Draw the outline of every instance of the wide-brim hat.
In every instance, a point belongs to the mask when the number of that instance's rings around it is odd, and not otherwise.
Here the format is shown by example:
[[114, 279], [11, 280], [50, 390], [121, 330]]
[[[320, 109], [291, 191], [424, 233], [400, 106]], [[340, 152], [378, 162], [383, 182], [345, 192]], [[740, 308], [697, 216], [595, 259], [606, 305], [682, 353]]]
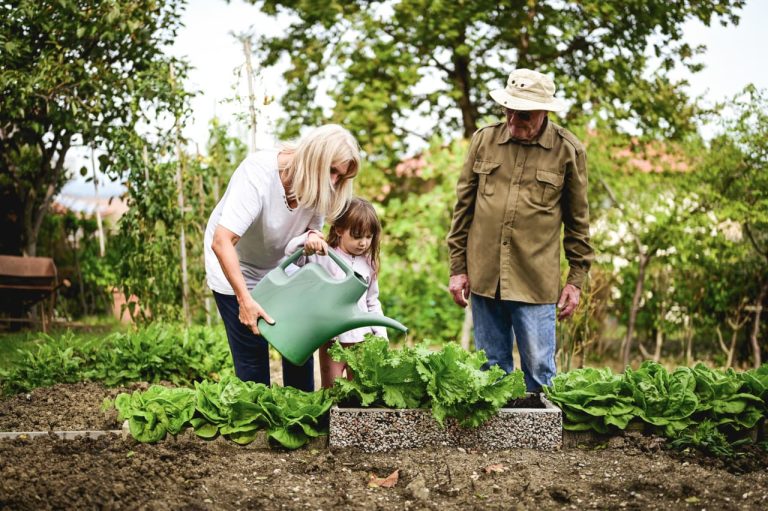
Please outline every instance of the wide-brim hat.
[[490, 91], [490, 95], [494, 101], [507, 108], [515, 110], [529, 111], [533, 110], [560, 111], [564, 109], [566, 105], [561, 99], [555, 97], [555, 87], [552, 79], [541, 73], [527, 69], [517, 69], [510, 74], [505, 88]]

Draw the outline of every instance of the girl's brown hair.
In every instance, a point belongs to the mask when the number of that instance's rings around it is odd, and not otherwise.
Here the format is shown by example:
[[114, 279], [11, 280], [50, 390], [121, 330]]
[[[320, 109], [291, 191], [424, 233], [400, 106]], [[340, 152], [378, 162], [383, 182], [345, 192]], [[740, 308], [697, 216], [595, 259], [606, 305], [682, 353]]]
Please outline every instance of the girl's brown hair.
[[353, 237], [359, 238], [370, 234], [372, 238], [368, 253], [374, 273], [378, 273], [379, 265], [380, 238], [382, 228], [375, 210], [371, 203], [358, 197], [353, 197], [348, 202], [342, 214], [331, 224], [327, 241], [330, 246], [336, 248], [340, 245], [341, 237], [339, 231], [349, 230]]

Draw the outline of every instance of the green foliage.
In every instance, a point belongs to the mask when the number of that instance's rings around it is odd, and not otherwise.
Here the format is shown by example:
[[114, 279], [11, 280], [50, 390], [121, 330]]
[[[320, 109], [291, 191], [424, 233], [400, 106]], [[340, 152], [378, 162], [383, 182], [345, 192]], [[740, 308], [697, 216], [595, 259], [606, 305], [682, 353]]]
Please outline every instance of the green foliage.
[[144, 322], [153, 317], [174, 321], [181, 320], [181, 298], [182, 294], [179, 244], [182, 216], [177, 204], [177, 193], [175, 177], [175, 164], [158, 163], [153, 167], [148, 181], [138, 176], [129, 184], [129, 209], [119, 222], [119, 233], [114, 240], [113, 250], [121, 255], [116, 268], [121, 290], [128, 296], [138, 296], [140, 304], [129, 302], [129, 312], [131, 317]]
[[629, 367], [625, 370], [623, 381], [626, 391], [631, 393], [636, 410], [636, 415], [645, 422], [661, 428], [666, 436], [673, 437], [692, 423], [691, 415], [698, 409], [699, 399], [695, 392], [696, 382], [693, 372], [688, 368], [679, 368], [670, 373], [660, 364], [645, 361], [638, 370], [634, 371]]
[[121, 176], [128, 168], [111, 165], [114, 154], [124, 149], [125, 133], [136, 134], [136, 127], [144, 123], [151, 126], [166, 113], [182, 111], [188, 95], [176, 85], [186, 74], [186, 63], [165, 54], [165, 48], [172, 43], [179, 25], [183, 2], [179, 0], [120, 0], [111, 2], [83, 1], [22, 0], [4, 9], [0, 24], [0, 45], [3, 57], [0, 67], [0, 124], [4, 127], [0, 141], [0, 174], [3, 178], [3, 195], [10, 199], [10, 211], [15, 215], [2, 217], [18, 237], [8, 241], [4, 251], [34, 255], [40, 226], [54, 196], [65, 182], [66, 172], [64, 164], [69, 149], [75, 145], [91, 146], [103, 151], [102, 171]]
[[[702, 66], [694, 59], [705, 50], [683, 43], [683, 25], [690, 21], [737, 23], [744, 0], [700, 0], [671, 4], [663, 0], [636, 2], [595, 0], [545, 1], [523, 4], [485, 0], [462, 3], [459, 9], [454, 3], [429, 0], [403, 0], [393, 3], [284, 1], [274, 0], [250, 0], [268, 14], [292, 14], [292, 24], [275, 38], [262, 38], [257, 45], [263, 65], [272, 66], [286, 56], [291, 63], [284, 74], [288, 87], [281, 100], [288, 117], [283, 126], [286, 135], [296, 135], [300, 126], [315, 125], [326, 119], [343, 123], [358, 135], [367, 154], [404, 153], [406, 135], [419, 135], [427, 141], [433, 132], [452, 139], [457, 131], [468, 139], [481, 120], [499, 108], [488, 98], [489, 89], [505, 85], [508, 73], [515, 67], [535, 68], [554, 75], [561, 95], [572, 101], [571, 115], [604, 114], [614, 126], [629, 118], [647, 133], [674, 136], [692, 129], [691, 116], [696, 112], [683, 89], [685, 81], [671, 81], [669, 71], [679, 65], [696, 73]], [[326, 89], [334, 105], [331, 113], [319, 108], [318, 92]], [[419, 118], [429, 121], [428, 133], [416, 133], [411, 124]]]
[[761, 419], [768, 418], [768, 363], [757, 369], [742, 373], [715, 370], [698, 363], [694, 368], [680, 367], [670, 373], [657, 363], [646, 361], [635, 372], [628, 367], [623, 375], [615, 375], [608, 369], [580, 369], [558, 374], [544, 391], [549, 399], [563, 410], [565, 430], [591, 430], [607, 433], [625, 429], [632, 420], [640, 421], [655, 431], [673, 440], [673, 445], [682, 448], [693, 445], [717, 454], [727, 452], [735, 444], [728, 439], [755, 427]]
[[708, 191], [724, 215], [744, 225], [753, 235], [760, 254], [765, 255], [766, 232], [768, 224], [768, 91], [750, 85], [721, 107], [721, 128], [723, 134], [712, 141], [712, 149], [704, 163]]
[[511, 400], [525, 396], [525, 386], [522, 373], [518, 370], [508, 375], [496, 365], [486, 371], [482, 369], [487, 360], [483, 351], [469, 353], [454, 343], [448, 343], [439, 351], [431, 351], [425, 342], [414, 348], [407, 347], [390, 351], [387, 340], [374, 337], [345, 350], [337, 342], [328, 352], [336, 360], [346, 362], [354, 375], [353, 381], [337, 378], [334, 389], [341, 400], [350, 399], [363, 406], [384, 405], [394, 408], [406, 408], [429, 407], [440, 425], [444, 425], [446, 417], [454, 417], [464, 427], [478, 427]]
[[41, 339], [43, 343], [37, 346], [26, 349], [20, 349], [14, 367], [0, 369], [0, 384], [5, 394], [16, 393], [42, 386], [51, 386], [58, 383], [73, 383], [82, 380], [81, 376], [90, 359], [83, 349], [74, 343], [74, 335], [70, 332], [58, 339], [43, 334]]
[[463, 427], [478, 427], [497, 413], [498, 409], [503, 407], [511, 400], [525, 396], [525, 385], [522, 371], [516, 371], [507, 375], [500, 367], [495, 365], [483, 371], [487, 360], [483, 351], [467, 352], [455, 343], [447, 343], [441, 351], [426, 353], [418, 360], [417, 369], [422, 381], [426, 383], [426, 392], [429, 397], [433, 415], [442, 426], [446, 417], [455, 417]]
[[457, 339], [465, 312], [454, 304], [447, 290], [449, 277], [448, 252], [445, 240], [450, 226], [452, 209], [455, 198], [455, 186], [465, 155], [466, 143], [460, 140], [444, 147], [436, 140], [429, 149], [418, 158], [403, 164], [385, 173], [369, 168], [360, 173], [359, 195], [377, 198], [377, 206], [383, 226], [381, 274], [379, 279], [380, 297], [385, 312], [408, 326], [411, 338], [427, 338], [443, 341]]
[[676, 438], [669, 445], [679, 450], [683, 450], [691, 448], [695, 448], [716, 457], [727, 458], [735, 457], [736, 452], [726, 436], [717, 427], [713, 422], [706, 420], [685, 430]]
[[70, 332], [58, 339], [44, 336], [43, 343], [36, 347], [20, 351], [17, 362], [10, 368], [0, 370], [0, 385], [4, 394], [11, 394], [58, 383], [70, 383], [87, 380], [104, 382], [108, 385], [118, 385], [136, 381], [155, 383], [166, 380], [176, 384], [185, 384], [231, 372], [231, 362], [227, 343], [222, 330], [203, 327], [182, 328], [176, 325], [154, 323], [150, 327], [127, 333], [118, 332], [101, 339], [90, 340], [83, 342]]
[[[210, 295], [205, 282], [205, 272], [203, 263], [204, 237], [207, 220], [223, 192], [229, 177], [245, 155], [245, 146], [237, 139], [229, 135], [226, 126], [213, 119], [210, 127], [207, 157], [181, 154], [181, 162], [173, 155], [173, 141], [165, 137], [152, 146], [145, 145], [146, 152], [124, 151], [120, 156], [124, 166], [132, 169], [128, 189], [130, 210], [120, 219], [118, 236], [114, 240], [114, 252], [121, 255], [116, 264], [116, 275], [126, 296], [136, 295], [140, 303], [129, 303], [129, 312], [134, 319], [144, 322], [154, 319], [173, 321], [182, 320], [182, 280], [180, 246], [181, 230], [185, 233], [189, 293], [188, 298], [194, 319], [203, 319], [204, 301]], [[182, 192], [185, 198], [184, 213], [179, 210], [177, 172], [181, 172]]]
[[128, 419], [132, 436], [142, 442], [156, 442], [165, 438], [167, 432], [175, 436], [186, 427], [192, 426], [199, 437], [213, 439], [220, 434], [237, 443], [244, 445], [252, 442], [260, 430], [266, 430], [268, 438], [288, 449], [295, 449], [304, 445], [311, 439], [328, 433], [322, 422], [333, 402], [325, 390], [309, 393], [289, 387], [267, 386], [253, 382], [244, 382], [233, 376], [226, 376], [218, 382], [207, 380], [195, 383], [195, 389], [153, 386], [145, 392], [137, 391], [131, 395], [123, 393], [116, 397], [114, 404], [119, 413], [119, 420]]
[[118, 412], [119, 420], [128, 420], [131, 434], [135, 439], [141, 442], [156, 442], [162, 440], [168, 432], [176, 436], [191, 418], [195, 410], [195, 394], [193, 390], [186, 388], [178, 388], [170, 389], [157, 385], [152, 385], [146, 392], [136, 391], [132, 394], [122, 393], [117, 396], [114, 404]]
[[622, 377], [613, 373], [609, 368], [582, 368], [559, 374], [554, 378], [551, 385], [543, 389], [548, 398], [562, 409], [564, 416], [564, 429], [574, 431], [594, 430], [600, 433], [607, 433], [611, 427], [624, 430], [635, 415], [635, 408], [632, 396], [623, 393]]
[[164, 379], [175, 384], [186, 384], [202, 377], [208, 377], [228, 367], [230, 361], [228, 347], [222, 331], [201, 327], [183, 328], [178, 326], [159, 323], [153, 323], [145, 329], [135, 332], [114, 334], [105, 340], [103, 347], [96, 351], [93, 369], [85, 374], [88, 380], [101, 381], [110, 386], [133, 381], [158, 382]]

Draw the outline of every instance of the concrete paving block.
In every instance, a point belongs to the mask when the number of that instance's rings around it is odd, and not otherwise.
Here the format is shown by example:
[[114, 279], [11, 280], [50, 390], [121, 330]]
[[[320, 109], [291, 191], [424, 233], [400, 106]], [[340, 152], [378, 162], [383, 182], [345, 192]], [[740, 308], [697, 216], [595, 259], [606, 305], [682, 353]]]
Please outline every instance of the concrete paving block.
[[477, 428], [464, 428], [455, 420], [449, 417], [445, 422], [445, 427], [441, 428], [428, 409], [347, 408], [335, 406], [330, 410], [329, 448], [355, 448], [367, 452], [382, 452], [403, 449], [437, 446], [458, 447], [492, 451], [519, 448], [528, 448], [544, 450], [556, 450], [562, 448], [562, 411], [543, 396], [528, 395], [528, 399], [539, 399], [541, 407], [516, 408], [501, 408], [499, 413]]

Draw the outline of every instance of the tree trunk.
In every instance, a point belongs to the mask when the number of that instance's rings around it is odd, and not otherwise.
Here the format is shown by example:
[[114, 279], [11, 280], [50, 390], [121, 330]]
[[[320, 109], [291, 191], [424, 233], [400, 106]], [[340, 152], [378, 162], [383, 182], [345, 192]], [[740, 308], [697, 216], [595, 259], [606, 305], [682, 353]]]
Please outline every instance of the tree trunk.
[[[659, 319], [655, 337], [655, 346], [653, 356], [653, 361], [658, 363], [660, 359], [663, 344], [664, 340], [664, 318], [667, 312], [666, 309], [666, 300], [662, 299], [660, 304]], [[664, 281], [665, 285], [667, 283]]]
[[720, 347], [722, 351], [726, 354], [726, 362], [723, 369], [729, 369], [733, 363], [733, 359], [735, 351], [735, 347], [738, 335], [739, 328], [733, 328], [730, 342], [729, 346], [726, 346], [719, 326], [715, 328], [716, 330]]
[[725, 367], [725, 369], [732, 367], [734, 359], [736, 344], [740, 330], [746, 323], [749, 319], [748, 314], [742, 315], [747, 302], [744, 298], [736, 308], [732, 316], [726, 319], [727, 324], [731, 328], [732, 332], [731, 338], [729, 346], [726, 346], [721, 332], [719, 326], [716, 327], [716, 331], [721, 349], [727, 356]]
[[629, 315], [626, 335], [622, 347], [622, 363], [624, 367], [629, 365], [631, 357], [632, 343], [637, 316], [639, 309], [639, 305], [642, 295], [644, 287], [644, 277], [646, 268], [649, 261], [650, 257], [644, 254], [639, 254], [638, 274]]
[[685, 354], [686, 366], [691, 367], [693, 360], [693, 341], [694, 331], [691, 319], [686, 318], [684, 322], [685, 328]]
[[100, 211], [98, 187], [99, 183], [96, 172], [95, 161], [95, 152], [93, 146], [91, 146], [91, 161], [94, 190], [94, 198], [96, 202], [95, 214], [97, 222], [97, 230], [99, 245], [99, 254], [102, 259], [105, 255], [105, 236], [103, 224]]
[[750, 344], [753, 354], [753, 367], [758, 369], [761, 365], [761, 350], [759, 340], [760, 325], [761, 321], [762, 305], [768, 291], [768, 281], [764, 282], [756, 301], [754, 311], [755, 311], [752, 331], [750, 337]]
[[[70, 147], [70, 135], [64, 132], [61, 136], [55, 135], [48, 148], [42, 140], [38, 141], [41, 148], [41, 161], [38, 174], [29, 187], [26, 193], [23, 215], [22, 245], [23, 255], [32, 257], [36, 256], [37, 245], [40, 229], [53, 201], [53, 197], [58, 191], [57, 186], [64, 171], [64, 164], [66, 155]], [[55, 165], [52, 165], [54, 155], [56, 156]], [[42, 197], [37, 196], [39, 192], [43, 193]]]
[[25, 207], [25, 215], [23, 231], [24, 238], [23, 251], [23, 256], [36, 257], [37, 243], [41, 226], [44, 219], [47, 214], [53, 199], [55, 191], [53, 184], [49, 184], [46, 189], [44, 196], [39, 202], [34, 200], [34, 191], [30, 190], [27, 196], [28, 206]]
[[[463, 134], [464, 138], [469, 139], [477, 129], [477, 122], [479, 115], [476, 105], [472, 102], [471, 95], [471, 74], [469, 68], [469, 57], [465, 55], [460, 55], [454, 51], [451, 58], [453, 66], [453, 70], [450, 77], [453, 82], [455, 87], [460, 93], [458, 100], [458, 104], [462, 114]], [[457, 47], [465, 42], [465, 35], [463, 32], [459, 37], [456, 46]]]
[[659, 327], [656, 332], [655, 347], [653, 357], [653, 361], [658, 363], [660, 360], [661, 353], [664, 340], [664, 333], [663, 329]]

